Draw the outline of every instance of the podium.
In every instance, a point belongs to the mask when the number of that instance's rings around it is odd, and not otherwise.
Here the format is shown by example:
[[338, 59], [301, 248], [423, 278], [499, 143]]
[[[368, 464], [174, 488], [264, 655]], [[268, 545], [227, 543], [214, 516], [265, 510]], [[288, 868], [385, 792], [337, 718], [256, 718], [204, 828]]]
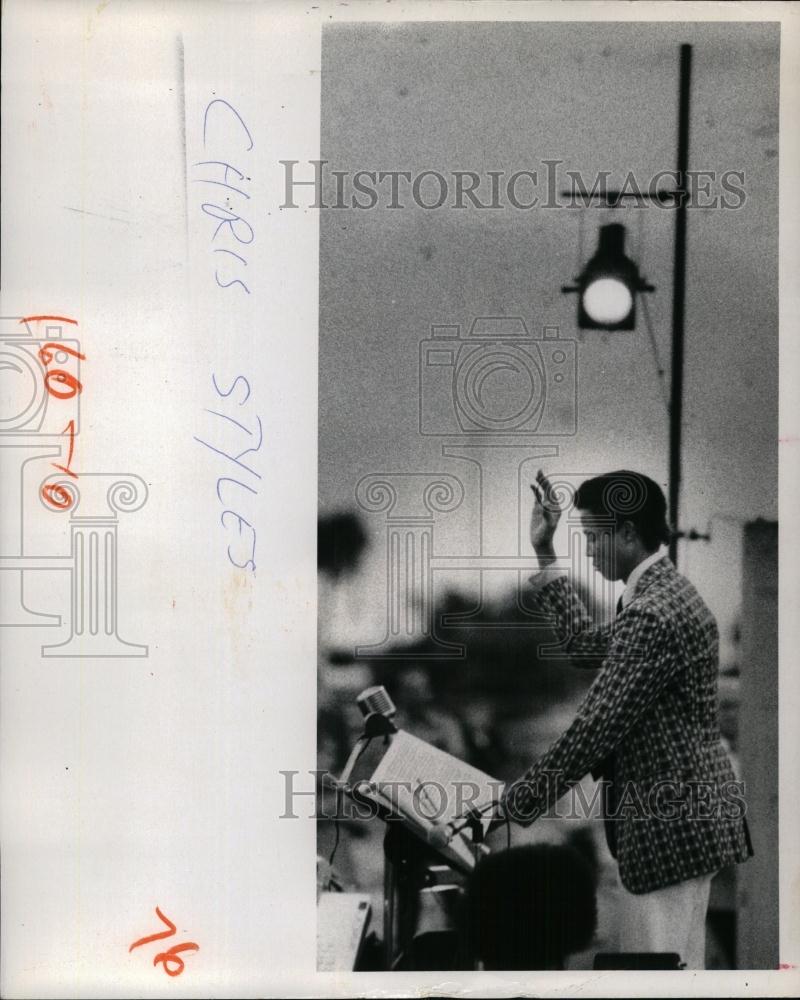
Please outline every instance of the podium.
[[384, 841], [385, 868], [384, 883], [384, 955], [387, 970], [400, 971], [474, 970], [477, 966], [469, 957], [461, 916], [467, 875], [454, 867], [400, 823], [387, 823]]
[[[454, 832], [450, 843], [442, 847], [433, 846], [425, 832], [436, 827], [430, 817], [418, 816], [409, 808], [409, 797], [398, 794], [395, 801], [381, 793], [381, 777], [389, 773], [385, 765], [390, 749], [407, 764], [407, 758], [416, 755], [413, 762], [435, 768], [440, 776], [452, 761], [454, 789], [461, 775], [470, 774], [492, 783], [489, 777], [401, 730], [396, 730], [384, 717], [372, 716], [353, 750], [338, 783], [354, 802], [368, 805], [385, 824], [383, 924], [385, 970], [472, 970], [477, 967], [469, 954], [461, 914], [468, 877], [476, 862], [488, 850], [482, 842], [483, 827], [476, 821], [459, 823], [465, 829]], [[442, 812], [442, 820], [455, 820], [458, 814]], [[413, 782], [400, 780], [386, 784], [402, 785], [404, 789]], [[413, 787], [410, 796], [411, 803], [421, 798]]]

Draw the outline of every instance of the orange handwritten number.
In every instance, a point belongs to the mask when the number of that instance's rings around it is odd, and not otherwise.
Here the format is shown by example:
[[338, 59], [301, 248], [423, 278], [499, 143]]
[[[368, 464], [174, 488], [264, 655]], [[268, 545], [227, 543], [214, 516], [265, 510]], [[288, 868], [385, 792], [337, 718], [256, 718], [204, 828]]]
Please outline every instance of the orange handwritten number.
[[19, 318], [19, 323], [36, 322], [47, 320], [60, 321], [66, 322], [74, 325], [78, 325], [78, 321], [64, 316], [54, 315], [36, 315]]
[[[47, 392], [57, 399], [70, 399], [82, 392], [82, 384], [72, 373], [59, 369], [46, 372], [44, 381]], [[40, 494], [44, 501], [57, 509], [65, 510], [71, 507], [73, 500], [72, 496], [61, 484], [47, 484], [41, 487]], [[49, 366], [56, 352], [61, 352], [85, 361], [85, 355], [67, 345], [48, 341], [39, 350], [39, 356], [45, 367]], [[75, 430], [74, 420], [70, 420], [62, 433], [70, 433], [69, 454], [66, 466], [52, 463], [53, 467], [75, 479], [79, 476], [70, 469], [73, 454]], [[64, 317], [43, 315], [23, 318], [19, 322], [50, 320], [60, 320], [77, 325], [77, 321]], [[57, 384], [57, 388], [51, 385], [51, 380]]]
[[69, 445], [69, 452], [66, 467], [55, 463], [50, 463], [56, 468], [74, 478], [78, 478], [77, 474], [72, 471], [69, 467], [71, 464], [74, 448], [75, 427], [74, 420], [70, 420], [61, 434], [68, 433], [70, 438]]
[[64, 510], [69, 509], [72, 504], [72, 496], [66, 488], [59, 484], [44, 484], [41, 488], [40, 492], [43, 500], [57, 509]]
[[160, 920], [169, 928], [169, 930], [156, 933], [142, 938], [134, 942], [129, 948], [129, 952], [142, 945], [169, 937], [176, 933], [176, 927], [156, 906], [155, 911]]
[[[169, 976], [174, 977], [180, 975], [184, 970], [185, 964], [183, 960], [177, 953], [183, 951], [199, 951], [199, 946], [191, 941], [174, 946], [167, 951], [160, 953], [154, 958], [153, 965], [155, 966], [160, 962], [163, 964], [164, 970]], [[169, 962], [177, 963], [177, 967], [172, 970], [167, 966]]]
[[[57, 399], [69, 399], [82, 392], [82, 384], [69, 372], [60, 369], [56, 369], [46, 373], [44, 381], [47, 391]], [[51, 342], [46, 342], [39, 351], [39, 356], [45, 366], [50, 364], [56, 351], [70, 354], [85, 361], [85, 355], [67, 346]], [[50, 384], [51, 379], [63, 386], [67, 387], [66, 391], [59, 391]]]
[[[82, 391], [82, 383], [70, 373], [59, 369], [55, 369], [46, 373], [44, 381], [46, 388], [49, 394], [58, 399], [71, 399]], [[61, 391], [55, 388], [51, 384], [51, 380], [59, 384], [67, 387], [65, 391]]]
[[78, 358], [82, 360], [86, 360], [85, 355], [66, 345], [59, 343], [47, 342], [40, 348], [38, 353], [40, 358], [45, 366], [49, 365], [53, 358], [54, 352], [62, 352]]
[[[167, 950], [156, 955], [153, 961], [153, 965], [162, 964], [165, 972], [172, 977], [176, 977], [184, 971], [185, 963], [178, 953], [186, 951], [199, 951], [199, 946], [193, 942], [187, 942], [173, 946]], [[155, 933], [135, 941], [129, 948], [129, 952], [140, 946], [170, 937], [176, 933], [176, 926], [156, 907], [155, 911], [160, 920], [167, 926], [168, 930]]]

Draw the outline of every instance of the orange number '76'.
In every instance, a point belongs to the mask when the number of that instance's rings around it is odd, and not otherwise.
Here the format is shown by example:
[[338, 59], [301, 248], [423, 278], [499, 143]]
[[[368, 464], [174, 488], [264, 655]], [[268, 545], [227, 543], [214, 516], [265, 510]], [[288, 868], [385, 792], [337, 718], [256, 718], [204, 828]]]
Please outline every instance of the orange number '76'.
[[[185, 951], [199, 951], [199, 946], [192, 942], [184, 942], [156, 955], [153, 961], [153, 965], [162, 964], [166, 973], [172, 977], [178, 976], [183, 972], [185, 965], [184, 961], [177, 953]], [[168, 929], [140, 938], [130, 946], [129, 952], [140, 946], [170, 937], [176, 933], [176, 926], [156, 906], [155, 913]]]

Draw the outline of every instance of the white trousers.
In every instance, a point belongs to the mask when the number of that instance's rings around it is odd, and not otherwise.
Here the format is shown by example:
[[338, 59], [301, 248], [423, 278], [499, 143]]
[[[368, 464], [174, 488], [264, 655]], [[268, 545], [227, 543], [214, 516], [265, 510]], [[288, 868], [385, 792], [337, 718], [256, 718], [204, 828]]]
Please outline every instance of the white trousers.
[[619, 951], [624, 952], [677, 952], [688, 970], [701, 970], [705, 968], [705, 928], [710, 889], [713, 873], [692, 879], [658, 890], [640, 895], [632, 894], [622, 886], [619, 899], [620, 913], [620, 936]]

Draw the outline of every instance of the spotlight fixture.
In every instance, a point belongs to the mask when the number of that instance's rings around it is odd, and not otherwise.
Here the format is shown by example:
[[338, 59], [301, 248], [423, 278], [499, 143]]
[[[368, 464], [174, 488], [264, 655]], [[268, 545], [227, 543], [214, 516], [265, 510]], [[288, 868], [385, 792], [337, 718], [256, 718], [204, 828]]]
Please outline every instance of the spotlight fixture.
[[625, 253], [625, 227], [618, 223], [603, 225], [599, 231], [598, 249], [576, 280], [576, 286], [564, 286], [561, 291], [566, 293], [577, 292], [579, 297], [578, 306], [578, 325], [580, 329], [634, 330], [635, 324], [637, 293], [654, 291], [654, 287], [642, 279], [636, 264]]
[[[678, 531], [681, 477], [687, 246], [687, 219], [691, 81], [692, 75], [692, 44], [684, 43], [680, 47], [677, 130], [677, 165], [675, 191], [652, 193], [638, 191], [584, 192], [582, 199], [585, 207], [599, 199], [601, 207], [612, 209], [631, 199], [640, 206], [653, 200], [673, 204], [675, 217], [672, 293], [672, 351], [670, 377], [669, 420], [669, 508], [671, 520], [676, 529], [669, 543], [669, 555], [673, 563], [677, 563], [679, 538], [693, 539], [702, 535]], [[562, 291], [579, 293], [578, 324], [581, 329], [631, 330], [635, 327], [636, 293], [656, 290], [639, 275], [638, 267], [624, 253], [625, 229], [620, 223], [601, 226], [598, 250], [585, 266], [574, 286], [562, 286]], [[646, 309], [645, 318], [651, 343], [655, 344]], [[561, 193], [576, 203], [575, 190]]]

